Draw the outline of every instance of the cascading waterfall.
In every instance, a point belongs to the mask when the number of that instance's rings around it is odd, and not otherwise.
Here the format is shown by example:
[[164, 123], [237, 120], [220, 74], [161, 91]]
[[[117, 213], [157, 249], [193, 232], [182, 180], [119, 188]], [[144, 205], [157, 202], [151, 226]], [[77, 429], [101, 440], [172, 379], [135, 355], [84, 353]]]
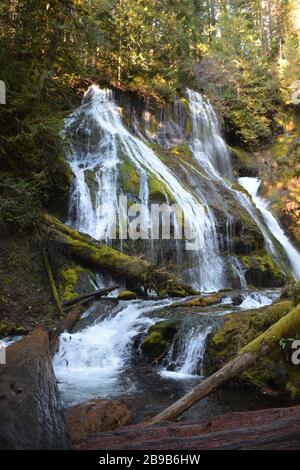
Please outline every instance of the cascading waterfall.
[[206, 339], [212, 330], [212, 326], [205, 323], [203, 325], [193, 326], [187, 329], [187, 331], [183, 328], [180, 334], [180, 337], [174, 341], [168, 355], [167, 361], [168, 365], [162, 369], [160, 373], [162, 377], [178, 379], [195, 378], [203, 376], [203, 359], [205, 351]]
[[221, 135], [217, 116], [210, 102], [204, 100], [200, 94], [188, 88], [187, 93], [189, 104], [192, 126], [192, 137], [190, 147], [196, 160], [206, 171], [211, 177], [217, 180], [223, 180], [224, 177], [228, 178], [232, 178], [232, 169], [229, 150], [224, 140]]
[[122, 387], [118, 380], [122, 371], [131, 353], [130, 347], [134, 337], [155, 323], [155, 319], [151, 318], [147, 314], [172, 303], [166, 299], [162, 301], [135, 301], [123, 304], [104, 319], [74, 334], [65, 333], [61, 335], [59, 351], [55, 356], [53, 362], [54, 370], [59, 382], [63, 400], [68, 403], [83, 401], [92, 397], [118, 394], [122, 392]]
[[300, 279], [300, 254], [292, 244], [286, 235], [278, 222], [271, 212], [268, 208], [269, 202], [258, 196], [258, 192], [261, 182], [259, 178], [249, 177], [243, 177], [239, 179], [239, 183], [245, 188], [252, 198], [255, 205], [262, 215], [270, 231], [283, 247], [288, 258], [290, 263], [291, 269], [296, 279]]
[[[128, 131], [122, 122], [120, 111], [113, 98], [112, 92], [93, 86], [88, 91], [81, 106], [66, 122], [66, 131], [71, 138], [69, 161], [74, 177], [69, 210], [69, 224], [97, 239], [103, 239], [109, 242], [111, 226], [116, 222], [113, 212], [101, 210], [106, 204], [118, 211], [118, 198], [123, 189], [119, 187], [119, 169], [123, 159], [129, 160], [139, 176], [138, 200], [148, 208], [144, 221], [149, 234], [153, 229], [149, 213], [149, 177], [153, 174], [166, 190], [166, 201], [170, 196], [182, 209], [200, 246], [193, 256], [193, 263], [186, 271], [186, 278], [197, 288], [204, 290], [217, 290], [226, 286], [225, 271], [220, 251], [217, 221], [205, 191], [197, 182], [204, 172], [205, 178], [226, 188], [255, 221], [263, 233], [270, 252], [275, 254], [276, 250], [268, 232], [267, 225], [289, 254], [296, 258], [279, 226], [274, 225], [274, 221], [265, 204], [257, 195], [258, 186], [255, 191], [246, 178], [239, 181], [253, 197], [253, 201], [262, 214], [261, 219], [247, 194], [231, 189], [230, 182], [232, 175], [229, 151], [221, 135], [216, 115], [210, 103], [203, 100], [201, 95], [191, 90], [187, 90], [192, 128], [189, 147], [199, 168], [188, 162], [180, 168], [186, 187], [146, 143], [137, 123], [133, 123], [137, 135]], [[59, 350], [54, 359], [54, 369], [58, 379], [63, 401], [68, 404], [81, 402], [93, 397], [118, 395], [128, 392], [137, 385], [135, 380], [123, 380], [130, 368], [133, 342], [152, 325], [162, 319], [154, 316], [155, 311], [173, 303], [169, 300], [157, 301], [134, 301], [119, 304], [110, 314], [78, 332], [61, 336]], [[229, 296], [222, 301], [223, 307], [209, 314], [201, 314], [191, 319], [184, 320], [163, 363], [156, 371], [162, 380], [175, 379], [182, 381], [203, 376], [203, 361], [207, 339], [219, 317], [225, 315], [224, 304], [232, 307], [233, 299]], [[238, 283], [245, 292], [247, 287], [243, 267], [234, 253], [234, 246], [232, 242], [234, 226], [232, 216], [228, 212], [224, 242], [221, 249], [226, 251]], [[246, 293], [239, 309], [249, 309], [269, 305], [279, 293]], [[175, 128], [164, 126], [159, 138], [168, 146], [168, 135], [180, 137], [182, 122]], [[186, 255], [178, 243], [176, 255], [179, 264]], [[150, 135], [150, 127], [145, 130], [148, 140], [155, 143], [155, 136]], [[95, 282], [100, 285], [108, 283], [99, 275]]]
[[[165, 186], [183, 212], [191, 233], [194, 237], [192, 247], [197, 247], [193, 257], [199, 267], [198, 278], [194, 279], [193, 286], [199, 289], [208, 291], [217, 290], [224, 286], [224, 274], [221, 266], [216, 270], [216, 264], [221, 264], [218, 251], [218, 245], [214, 220], [205, 208], [207, 204], [204, 195], [196, 197], [182, 185], [178, 179], [152, 150], [139, 138], [130, 133], [123, 125], [120, 115], [120, 111], [114, 101], [111, 92], [92, 86], [88, 91], [81, 107], [66, 121], [66, 130], [73, 131], [80, 115], [85, 115], [88, 119], [82, 121], [76, 129], [76, 135], [85, 135], [88, 141], [86, 148], [74, 142], [70, 153], [69, 160], [74, 176], [73, 188], [70, 200], [69, 223], [79, 230], [89, 234], [95, 238], [108, 240], [111, 227], [115, 220], [111, 210], [105, 212], [101, 211], [102, 204], [108, 204], [117, 211], [117, 202], [119, 190], [117, 182], [118, 166], [120, 162], [120, 155], [124, 155], [128, 158], [139, 174], [140, 184], [139, 198], [141, 203], [149, 207], [149, 194], [148, 179], [151, 174]], [[96, 174], [94, 199], [88, 184], [87, 180], [91, 171]], [[146, 214], [145, 226], [152, 232], [150, 216]], [[201, 268], [205, 265], [205, 273]]]
[[[206, 172], [230, 191], [238, 202], [247, 212], [259, 228], [263, 235], [270, 255], [278, 261], [280, 261], [280, 257], [272, 239], [271, 234], [280, 241], [276, 235], [279, 231], [267, 230], [275, 227], [269, 218], [256, 204], [263, 216], [262, 220], [258, 215], [252, 202], [243, 192], [232, 189], [229, 181], [232, 177], [232, 169], [230, 155], [227, 145], [221, 135], [217, 117], [215, 112], [209, 101], [205, 101], [199, 93], [191, 90], [187, 90], [189, 101], [193, 132], [192, 136], [191, 149], [195, 159]], [[233, 268], [241, 280], [241, 287], [245, 287], [241, 276], [242, 272], [238, 266], [238, 261], [234, 257]], [[283, 231], [280, 236], [282, 241], [285, 236]], [[288, 244], [281, 242], [285, 250]], [[239, 181], [248, 179], [241, 177]], [[291, 254], [293, 252], [288, 248]], [[295, 274], [295, 266], [293, 270]]]

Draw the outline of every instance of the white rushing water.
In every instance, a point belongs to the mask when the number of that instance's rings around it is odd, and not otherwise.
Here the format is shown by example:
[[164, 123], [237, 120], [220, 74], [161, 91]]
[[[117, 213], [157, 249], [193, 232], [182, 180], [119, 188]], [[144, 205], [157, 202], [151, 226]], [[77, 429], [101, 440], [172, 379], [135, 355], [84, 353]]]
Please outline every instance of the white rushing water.
[[[238, 204], [246, 211], [260, 229], [265, 240], [266, 246], [270, 254], [273, 258], [278, 259], [278, 254], [267, 228], [268, 223], [265, 224], [258, 216], [251, 200], [242, 192], [232, 188], [230, 182], [233, 174], [230, 153], [227, 145], [222, 137], [217, 116], [209, 101], [205, 101], [199, 93], [191, 90], [187, 90], [187, 94], [190, 108], [193, 136], [191, 144], [191, 149], [195, 159], [211, 178], [216, 180], [232, 193], [233, 197], [237, 200]], [[235, 257], [232, 257], [232, 267], [240, 282], [240, 286], [245, 289], [247, 284], [242, 270], [238, 261]], [[229, 214], [228, 221], [228, 228], [230, 228], [231, 219]]]
[[288, 238], [281, 227], [279, 223], [271, 212], [268, 208], [269, 202], [257, 195], [261, 183], [259, 178], [251, 177], [243, 177], [239, 179], [239, 184], [244, 187], [251, 196], [254, 203], [262, 215], [270, 231], [273, 235], [280, 243], [284, 249], [290, 263], [291, 269], [296, 279], [300, 279], [300, 254], [293, 245]]
[[196, 160], [206, 171], [212, 178], [219, 180], [225, 177], [232, 178], [232, 170], [229, 149], [222, 137], [217, 116], [210, 102], [203, 99], [200, 93], [188, 89], [187, 94], [190, 111], [192, 127], [192, 133], [191, 150]]
[[141, 332], [147, 330], [156, 320], [146, 314], [172, 303], [169, 299], [162, 301], [134, 301], [121, 303], [119, 307], [104, 319], [73, 334], [65, 333], [61, 335], [59, 351], [54, 357], [53, 364], [63, 401], [70, 403], [84, 401], [97, 396], [105, 396], [118, 394], [122, 392], [122, 387], [118, 381], [123, 369], [130, 357], [133, 338]]
[[279, 297], [280, 293], [280, 291], [274, 290], [276, 291], [256, 292], [251, 292], [244, 295], [244, 298], [243, 302], [239, 305], [239, 309], [245, 310], [256, 309], [254, 308], [259, 308], [270, 305]]
[[[186, 331], [182, 330], [179, 345], [174, 342], [169, 353], [169, 359], [172, 363], [172, 370], [169, 370], [169, 367], [165, 367], [160, 371], [160, 375], [165, 378], [170, 378], [178, 380], [190, 378], [198, 378], [203, 376], [203, 361], [205, 350], [207, 337], [212, 331], [212, 325], [200, 325], [197, 327], [193, 326]], [[179, 350], [175, 352], [175, 348]]]
[[[66, 120], [66, 130], [69, 134], [74, 135], [72, 150], [69, 156], [69, 162], [74, 175], [73, 189], [70, 200], [69, 223], [79, 230], [92, 236], [97, 239], [109, 239], [110, 230], [115, 220], [113, 212], [117, 213], [117, 203], [120, 190], [118, 186], [118, 168], [123, 157], [129, 160], [139, 175], [139, 202], [149, 207], [149, 178], [152, 174], [166, 188], [183, 212], [193, 239], [186, 242], [186, 248], [191, 249], [197, 248], [193, 256], [198, 267], [192, 284], [195, 288], [206, 291], [216, 290], [224, 287], [224, 273], [222, 260], [219, 254], [215, 220], [210, 211], [206, 210], [208, 204], [204, 195], [195, 197], [178, 179], [149, 146], [145, 144], [142, 140], [128, 131], [122, 122], [120, 111], [113, 98], [111, 91], [100, 89], [96, 86], [91, 86], [88, 91], [81, 107], [71, 116]], [[211, 128], [208, 146], [213, 147], [214, 135], [219, 142], [219, 134], [215, 135], [215, 123], [212, 112], [207, 117], [207, 123]], [[89, 172], [93, 172], [95, 176], [93, 195], [88, 182]], [[152, 232], [151, 221], [146, 213], [145, 227]], [[199, 153], [198, 149], [200, 140], [195, 138], [195, 143], [191, 146]], [[116, 209], [115, 210], [101, 211], [104, 204]], [[83, 145], [80, 141], [80, 136], [85, 136], [87, 144]], [[195, 123], [195, 137], [197, 128]]]

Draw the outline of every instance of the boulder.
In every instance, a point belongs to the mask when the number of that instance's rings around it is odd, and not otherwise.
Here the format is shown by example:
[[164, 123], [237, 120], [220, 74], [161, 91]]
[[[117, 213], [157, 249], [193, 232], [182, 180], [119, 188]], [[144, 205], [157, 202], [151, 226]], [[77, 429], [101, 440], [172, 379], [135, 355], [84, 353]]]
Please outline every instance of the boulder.
[[126, 425], [130, 421], [132, 414], [125, 402], [122, 400], [110, 400], [98, 399], [77, 405], [67, 409], [64, 414], [70, 440], [72, 444], [79, 443], [95, 433], [113, 430], [119, 427]]
[[9, 346], [6, 351], [6, 365], [0, 365], [0, 449], [15, 449], [23, 450], [30, 449], [34, 450], [43, 449], [68, 449], [68, 443], [60, 400], [56, 381], [52, 367], [48, 334], [43, 327], [38, 327], [21, 340]]
[[121, 291], [118, 295], [118, 300], [132, 300], [137, 299], [137, 294], [134, 292], [127, 290], [123, 290], [125, 291]]

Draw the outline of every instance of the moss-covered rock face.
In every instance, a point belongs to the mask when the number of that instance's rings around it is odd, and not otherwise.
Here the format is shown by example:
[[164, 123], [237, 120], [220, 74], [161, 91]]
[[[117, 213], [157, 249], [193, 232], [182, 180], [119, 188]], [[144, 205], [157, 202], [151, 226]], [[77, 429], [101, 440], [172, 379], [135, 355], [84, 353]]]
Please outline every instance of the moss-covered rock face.
[[95, 207], [97, 193], [99, 190], [99, 185], [96, 179], [95, 172], [91, 170], [87, 169], [84, 174], [85, 181], [89, 189], [91, 197], [91, 199], [93, 207]]
[[233, 166], [237, 176], [242, 177], [248, 176], [253, 177], [258, 175], [258, 169], [257, 160], [254, 155], [249, 153], [243, 149], [238, 147], [231, 147], [232, 156], [233, 162]]
[[290, 299], [293, 303], [294, 306], [298, 305], [300, 302], [300, 280], [296, 282], [293, 282], [286, 287], [282, 292], [281, 297], [283, 299]]
[[118, 295], [118, 300], [132, 300], [137, 299], [137, 294], [135, 292], [127, 290], [123, 290], [125, 291], [121, 291]]
[[64, 301], [73, 299], [83, 294], [94, 291], [92, 283], [93, 275], [92, 271], [91, 271], [73, 263], [71, 263], [66, 260], [66, 264], [62, 266], [59, 270], [57, 275], [58, 279], [58, 283], [60, 298]]
[[[247, 311], [228, 314], [224, 317], [224, 324], [213, 334], [208, 339], [206, 352], [207, 356], [208, 373], [212, 373], [222, 367], [226, 362], [235, 357], [239, 350], [262, 333], [288, 313], [293, 307], [292, 300], [282, 300], [270, 306], [253, 311]], [[251, 368], [246, 371], [240, 376], [240, 380], [251, 383], [257, 386], [271, 388], [277, 391], [285, 393], [293, 398], [300, 395], [300, 371], [299, 366], [293, 365], [291, 361], [288, 341], [284, 343], [287, 347], [282, 349], [280, 338], [278, 338], [278, 347], [269, 355], [261, 359]], [[300, 332], [295, 332], [295, 339], [300, 338]]]
[[155, 324], [149, 328], [147, 335], [142, 342], [141, 347], [142, 352], [144, 356], [147, 360], [152, 361], [159, 358], [168, 350], [172, 343], [174, 337], [179, 329], [179, 325], [178, 321], [174, 320], [166, 320]]
[[118, 167], [119, 175], [118, 179], [120, 190], [124, 192], [128, 197], [132, 196], [136, 198], [139, 196], [140, 180], [139, 176], [136, 170], [127, 157], [124, 155], [122, 160]]
[[245, 277], [248, 284], [258, 287], [281, 287], [285, 281], [285, 277], [278, 266], [268, 255], [263, 252], [255, 253], [248, 256], [246, 255], [239, 256], [239, 259], [245, 269]]

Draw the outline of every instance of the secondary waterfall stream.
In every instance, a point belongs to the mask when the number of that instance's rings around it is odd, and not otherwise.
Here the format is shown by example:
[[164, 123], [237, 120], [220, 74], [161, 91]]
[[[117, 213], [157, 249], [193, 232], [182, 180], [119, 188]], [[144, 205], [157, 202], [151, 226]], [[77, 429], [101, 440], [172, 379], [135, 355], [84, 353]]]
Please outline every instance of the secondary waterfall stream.
[[282, 246], [289, 260], [293, 274], [296, 279], [300, 279], [300, 254], [293, 245], [287, 237], [279, 223], [268, 208], [269, 202], [258, 196], [258, 192], [261, 182], [259, 178], [247, 177], [242, 177], [244, 178], [239, 178], [239, 182], [248, 192], [252, 197], [254, 203], [262, 215], [270, 231], [273, 235], [279, 242]]
[[[232, 171], [229, 151], [222, 137], [216, 115], [210, 103], [199, 94], [191, 90], [187, 90], [191, 131], [188, 143], [192, 156], [198, 167], [189, 162], [181, 168], [185, 181], [184, 183], [156, 152], [154, 146], [145, 141], [144, 135], [135, 121], [135, 133], [126, 127], [122, 119], [122, 113], [110, 91], [93, 86], [88, 91], [80, 108], [66, 120], [66, 132], [70, 139], [70, 150], [68, 160], [74, 176], [70, 202], [68, 223], [76, 229], [109, 243], [109, 233], [115, 221], [112, 211], [103, 212], [102, 206], [107, 204], [117, 210], [118, 198], [122, 192], [119, 184], [120, 166], [123, 160], [130, 161], [138, 175], [136, 198], [149, 208], [150, 204], [150, 180], [153, 175], [165, 190], [166, 201], [171, 198], [183, 209], [200, 248], [192, 255], [193, 263], [185, 270], [190, 274], [186, 279], [201, 291], [216, 291], [227, 286], [225, 263], [221, 255], [222, 239], [216, 217], [205, 190], [197, 185], [198, 177], [223, 187], [251, 217], [261, 230], [271, 254], [276, 258], [276, 249], [268, 229], [282, 245], [290, 260], [295, 276], [299, 277], [299, 255], [289, 242], [276, 220], [268, 210], [265, 202], [257, 197], [258, 182], [254, 188], [253, 179], [242, 178], [238, 181], [246, 188], [263, 217], [258, 216], [251, 200], [247, 195], [231, 188]], [[195, 312], [186, 316], [166, 355], [157, 367], [145, 367], [135, 363], [135, 343], [154, 324], [165, 319], [162, 309], [176, 301], [171, 299], [153, 301], [141, 300], [119, 303], [104, 317], [91, 318], [84, 327], [73, 333], [61, 335], [59, 352], [54, 357], [54, 366], [63, 402], [68, 405], [96, 397], [131, 396], [136, 400], [145, 395], [147, 403], [141, 404], [141, 415], [158, 411], [179, 396], [204, 375], [204, 356], [207, 337], [217, 326], [223, 315], [235, 309], [249, 309], [271, 304], [278, 295], [278, 291], [248, 292], [243, 268], [238, 258], [233, 253], [232, 217], [228, 212], [226, 228], [227, 257], [234, 277], [242, 288], [240, 306], [235, 308], [230, 294], [224, 297], [211, 313]], [[232, 404], [225, 393], [221, 401], [210, 397], [203, 401], [200, 406], [202, 415], [222, 412], [226, 409], [244, 409], [244, 399], [239, 395], [240, 405]], [[177, 262], [182, 263], [187, 257], [187, 253], [175, 244]], [[97, 303], [83, 314], [88, 320], [92, 311], [102, 310]], [[151, 233], [151, 221], [148, 211], [145, 216], [146, 230]], [[247, 408], [251, 407], [248, 400]]]

